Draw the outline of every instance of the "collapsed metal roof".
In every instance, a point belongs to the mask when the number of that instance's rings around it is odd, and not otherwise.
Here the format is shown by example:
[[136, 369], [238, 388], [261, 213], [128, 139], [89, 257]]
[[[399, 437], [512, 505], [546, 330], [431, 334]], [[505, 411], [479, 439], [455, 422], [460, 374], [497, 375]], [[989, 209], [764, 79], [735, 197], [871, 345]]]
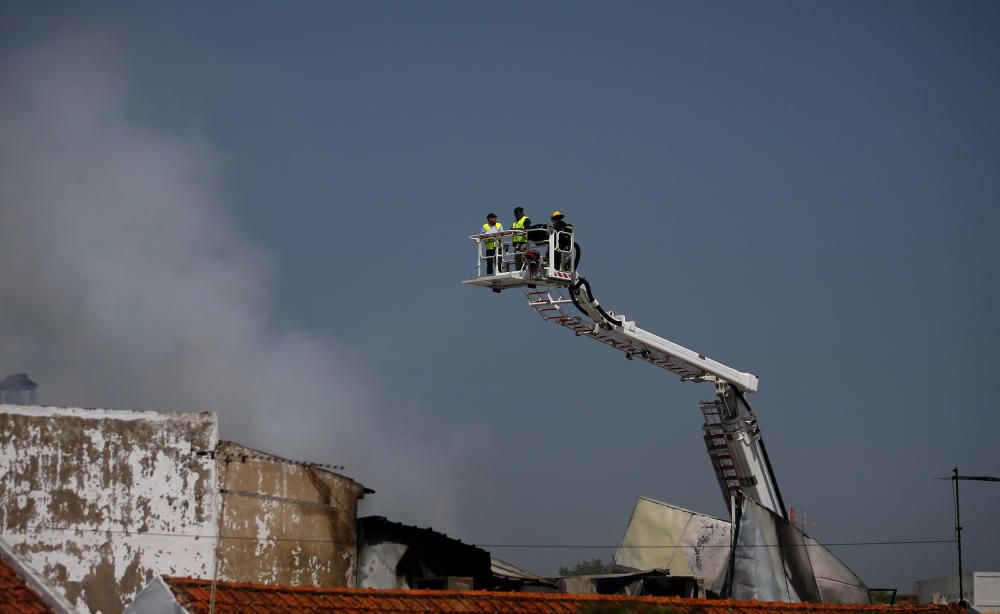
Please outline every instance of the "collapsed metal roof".
[[706, 591], [716, 596], [742, 600], [822, 603], [831, 604], [869, 604], [868, 587], [827, 548], [751, 498], [737, 496], [735, 502], [736, 520], [731, 522], [644, 497], [639, 497], [614, 561], [616, 568], [636, 570], [663, 568], [676, 575], [689, 574], [703, 578]]

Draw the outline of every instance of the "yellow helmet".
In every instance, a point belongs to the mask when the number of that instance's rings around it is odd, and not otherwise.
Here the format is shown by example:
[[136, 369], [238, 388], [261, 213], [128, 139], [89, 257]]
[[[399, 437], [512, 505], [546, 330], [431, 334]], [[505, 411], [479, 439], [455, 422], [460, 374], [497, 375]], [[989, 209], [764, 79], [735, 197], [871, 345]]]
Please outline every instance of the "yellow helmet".
[[558, 210], [554, 210], [551, 215], [551, 219], [561, 219], [565, 216]]

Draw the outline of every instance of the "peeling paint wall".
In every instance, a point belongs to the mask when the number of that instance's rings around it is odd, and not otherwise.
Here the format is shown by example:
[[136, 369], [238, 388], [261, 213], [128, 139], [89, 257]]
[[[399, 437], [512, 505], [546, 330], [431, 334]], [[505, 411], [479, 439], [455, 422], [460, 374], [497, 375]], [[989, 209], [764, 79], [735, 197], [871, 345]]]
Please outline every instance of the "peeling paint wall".
[[219, 565], [219, 578], [231, 581], [298, 586], [307, 585], [321, 587], [354, 586], [356, 574], [357, 536], [356, 532], [357, 502], [364, 494], [364, 487], [349, 478], [314, 466], [293, 462], [229, 442], [221, 442], [216, 456], [222, 500]]
[[364, 494], [364, 487], [347, 477], [307, 464], [298, 463], [228, 442], [219, 442], [216, 414], [172, 413], [0, 405], [0, 533], [24, 561], [58, 587], [80, 611], [117, 614], [158, 574], [212, 578], [217, 569], [220, 578], [233, 581], [327, 587], [355, 585], [357, 563], [356, 503]]
[[64, 591], [67, 598], [84, 612], [118, 613], [157, 574], [211, 578], [219, 502], [216, 484], [216, 463], [211, 454], [218, 444], [218, 424], [216, 414], [148, 412], [0, 405], [0, 532], [27, 563]]

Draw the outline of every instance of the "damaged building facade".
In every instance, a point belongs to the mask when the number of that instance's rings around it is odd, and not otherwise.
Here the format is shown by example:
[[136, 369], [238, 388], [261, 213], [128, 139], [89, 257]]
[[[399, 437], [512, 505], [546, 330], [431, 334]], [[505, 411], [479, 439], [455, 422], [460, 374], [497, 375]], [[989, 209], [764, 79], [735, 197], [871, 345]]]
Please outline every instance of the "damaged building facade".
[[613, 566], [620, 571], [667, 569], [672, 575], [689, 574], [702, 579], [707, 595], [739, 600], [841, 604], [867, 604], [871, 602], [868, 589], [861, 579], [827, 548], [776, 514], [748, 497], [737, 494], [733, 499], [734, 518], [732, 522], [702, 514], [643, 497], [637, 501], [622, 542], [613, 559]]
[[337, 587], [354, 585], [357, 574], [357, 501], [370, 491], [351, 479], [308, 463], [299, 463], [251, 449], [235, 443], [222, 441], [217, 448], [216, 465], [220, 499], [219, 577], [234, 581], [293, 586]]
[[155, 577], [162, 574], [292, 586], [353, 586], [357, 575], [357, 502], [368, 491], [354, 480], [311, 464], [294, 462], [219, 439], [218, 419], [215, 413], [178, 413], [0, 405], [0, 532], [16, 554], [65, 594], [66, 599], [82, 612], [118, 613]]
[[614, 559], [614, 574], [562, 579], [541, 578], [492, 558], [489, 552], [437, 532], [376, 517], [357, 519], [358, 501], [370, 491], [356, 481], [315, 464], [293, 461], [219, 438], [219, 421], [215, 413], [150, 412], [9, 405], [0, 405], [0, 535], [11, 551], [81, 612], [119, 613], [156, 577], [188, 577], [288, 587], [356, 587], [403, 590], [419, 588], [709, 597], [767, 601], [862, 604], [870, 602], [865, 584], [826, 548], [747, 496], [732, 499], [733, 522], [640, 497]]

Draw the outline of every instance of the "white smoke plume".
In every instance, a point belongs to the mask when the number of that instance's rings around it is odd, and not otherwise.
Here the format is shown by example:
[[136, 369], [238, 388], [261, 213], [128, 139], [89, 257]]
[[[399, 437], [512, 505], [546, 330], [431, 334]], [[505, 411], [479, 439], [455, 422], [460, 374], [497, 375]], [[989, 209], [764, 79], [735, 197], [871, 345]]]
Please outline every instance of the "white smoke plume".
[[378, 491], [369, 507], [405, 522], [453, 523], [447, 494], [439, 491], [444, 463], [427, 448], [393, 431], [379, 419], [376, 385], [331, 340], [272, 327], [269, 256], [248, 243], [227, 211], [215, 154], [203, 139], [153, 128], [132, 113], [143, 104], [116, 47], [105, 33], [63, 34], [2, 60], [0, 76], [0, 298], [3, 315], [0, 336], [0, 374], [25, 370], [40, 383], [40, 403], [115, 408], [220, 412], [221, 436], [292, 458], [347, 465], [346, 473]]

